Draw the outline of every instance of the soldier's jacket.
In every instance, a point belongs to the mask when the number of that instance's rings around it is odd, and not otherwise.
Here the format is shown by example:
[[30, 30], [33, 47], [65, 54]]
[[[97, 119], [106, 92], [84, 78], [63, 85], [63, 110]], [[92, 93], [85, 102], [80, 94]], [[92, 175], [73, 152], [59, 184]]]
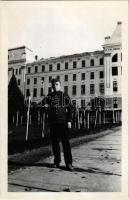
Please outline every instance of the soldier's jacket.
[[50, 125], [55, 124], [60, 124], [64, 123], [69, 122], [72, 120], [72, 106], [71, 101], [68, 95], [66, 95], [61, 91], [56, 91], [58, 92], [53, 92], [49, 94], [48, 95], [48, 96], [43, 99], [42, 102], [42, 106], [43, 106], [47, 105], [48, 119]]

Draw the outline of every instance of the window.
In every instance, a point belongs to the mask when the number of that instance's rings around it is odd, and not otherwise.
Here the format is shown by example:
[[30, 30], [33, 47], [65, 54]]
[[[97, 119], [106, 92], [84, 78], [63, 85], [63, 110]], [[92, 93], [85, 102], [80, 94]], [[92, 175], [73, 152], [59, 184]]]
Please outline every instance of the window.
[[77, 64], [77, 62], [75, 61], [73, 61], [73, 68], [76, 68]]
[[94, 84], [90, 84], [90, 94], [94, 94], [95, 93], [94, 88]]
[[104, 94], [104, 83], [100, 83], [99, 86], [99, 92], [102, 94]]
[[118, 102], [117, 97], [114, 97], [113, 100], [113, 106], [114, 108], [118, 108]]
[[21, 69], [19, 69], [19, 74], [21, 74]]
[[57, 66], [57, 70], [60, 70], [60, 63], [58, 63]]
[[102, 78], [104, 78], [104, 71], [100, 71], [100, 75], [99, 73], [100, 80]]
[[117, 76], [118, 74], [118, 67], [112, 67], [112, 76]]
[[29, 66], [28, 69], [28, 75], [31, 71], [31, 68]]
[[76, 74], [73, 74], [73, 81], [76, 81]]
[[68, 94], [68, 86], [64, 86], [64, 93], [67, 94]]
[[81, 101], [81, 107], [84, 108], [85, 106], [85, 100], [83, 98]]
[[82, 60], [82, 67], [85, 67], [85, 60]]
[[33, 91], [33, 97], [37, 97], [37, 88], [34, 88]]
[[90, 66], [94, 66], [94, 59], [91, 59], [90, 62]]
[[49, 84], [52, 80], [52, 76], [49, 76]]
[[34, 78], [34, 84], [37, 84], [37, 78]]
[[58, 74], [57, 79], [58, 80], [60, 80], [60, 76]]
[[72, 94], [75, 95], [76, 95], [76, 85], [73, 85], [72, 90]]
[[40, 96], [43, 96], [43, 88], [41, 88], [40, 92]]
[[112, 62], [117, 62], [118, 60], [118, 54], [115, 54], [112, 58]]
[[68, 75], [65, 75], [65, 82], [69, 81], [68, 80]]
[[42, 72], [46, 71], [45, 70], [45, 65], [42, 65]]
[[35, 73], [39, 72], [38, 71], [38, 66], [35, 66]]
[[16, 76], [18, 73], [18, 69], [16, 69]]
[[44, 82], [44, 77], [42, 77], [41, 80], [41, 82]]
[[118, 88], [117, 81], [113, 81], [113, 92], [117, 92], [118, 90]]
[[30, 83], [30, 79], [27, 79], [27, 85], [31, 84]]
[[85, 85], [81, 85], [81, 95], [85, 95]]
[[82, 73], [81, 76], [81, 80], [85, 80], [85, 73]]
[[100, 58], [100, 65], [103, 65], [104, 63], [104, 59], [102, 58]]
[[26, 97], [29, 97], [30, 95], [30, 89], [26, 89]]
[[52, 65], [49, 65], [49, 71], [52, 71]]
[[18, 85], [20, 85], [20, 79], [18, 79]]
[[65, 68], [67, 71], [68, 67], [68, 62], [65, 62]]
[[90, 75], [90, 79], [94, 79], [94, 72], [91, 72]]

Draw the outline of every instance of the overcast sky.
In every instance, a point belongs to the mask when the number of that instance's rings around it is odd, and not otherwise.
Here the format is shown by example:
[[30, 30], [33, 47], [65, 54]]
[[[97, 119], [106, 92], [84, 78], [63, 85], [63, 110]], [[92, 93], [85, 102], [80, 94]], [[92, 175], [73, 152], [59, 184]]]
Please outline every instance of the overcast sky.
[[117, 21], [124, 21], [125, 8], [127, 7], [127, 1], [121, 1], [83, 1], [79, 2], [75, 1], [67, 2], [69, 1], [59, 2], [45, 2], [42, 1], [38, 2], [7, 2], [8, 12], [8, 48], [18, 47], [16, 46], [24, 45], [33, 50], [35, 54], [39, 55], [39, 57], [48, 58], [46, 57], [65, 55], [75, 53], [79, 53], [89, 51], [102, 50], [102, 45], [104, 42], [104, 37], [112, 34], [116, 27]]

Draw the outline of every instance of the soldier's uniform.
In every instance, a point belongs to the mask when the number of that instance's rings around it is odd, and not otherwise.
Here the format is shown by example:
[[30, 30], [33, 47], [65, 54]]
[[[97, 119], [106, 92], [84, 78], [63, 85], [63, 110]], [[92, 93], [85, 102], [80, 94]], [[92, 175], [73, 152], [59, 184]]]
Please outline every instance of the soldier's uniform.
[[68, 122], [71, 122], [71, 116], [72, 118], [71, 111], [71, 101], [68, 95], [66, 95], [61, 91], [55, 91], [49, 94], [48, 95], [46, 99], [45, 97], [45, 102], [48, 106], [48, 120], [50, 128], [50, 134], [52, 142], [52, 146], [54, 157], [54, 164], [58, 166], [59, 165], [61, 160], [60, 151], [60, 147], [59, 142], [61, 141], [63, 146], [64, 158], [66, 166], [72, 165], [72, 157], [70, 145], [69, 141], [69, 137]]

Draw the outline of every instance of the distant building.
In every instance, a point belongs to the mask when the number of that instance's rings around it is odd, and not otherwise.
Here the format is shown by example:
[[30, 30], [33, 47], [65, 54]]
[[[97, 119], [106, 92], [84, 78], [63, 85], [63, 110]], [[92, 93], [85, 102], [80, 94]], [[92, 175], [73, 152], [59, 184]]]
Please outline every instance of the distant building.
[[26, 64], [29, 62], [31, 62], [35, 60], [35, 57], [33, 51], [24, 46], [19, 46], [21, 47], [12, 48], [8, 50], [8, 81], [9, 83], [11, 76], [12, 78], [12, 73], [14, 73], [17, 80], [17, 83], [23, 94], [24, 94], [25, 88], [25, 80], [26, 68]]
[[[118, 22], [114, 33], [110, 36], [105, 37], [105, 42], [102, 46], [104, 50], [100, 51], [86, 52], [82, 53], [57, 57], [53, 57], [46, 59], [35, 60], [28, 62], [26, 50], [28, 50], [25, 47], [9, 50], [9, 71], [13, 68], [15, 74], [17, 79], [21, 79], [21, 89], [24, 93], [26, 101], [31, 94], [32, 98], [32, 101], [39, 102], [43, 97], [43, 95], [47, 95], [51, 88], [51, 83], [52, 78], [59, 77], [61, 82], [62, 88], [63, 91], [69, 94], [74, 104], [80, 107], [87, 106], [89, 102], [92, 98], [100, 96], [106, 98], [106, 109], [110, 109], [114, 108], [117, 109], [121, 109], [121, 88], [122, 66], [122, 52], [121, 31], [121, 27], [122, 23]], [[13, 61], [13, 54], [15, 55], [16, 52], [17, 60], [16, 57]], [[25, 79], [25, 86], [24, 83], [24, 77]]]

